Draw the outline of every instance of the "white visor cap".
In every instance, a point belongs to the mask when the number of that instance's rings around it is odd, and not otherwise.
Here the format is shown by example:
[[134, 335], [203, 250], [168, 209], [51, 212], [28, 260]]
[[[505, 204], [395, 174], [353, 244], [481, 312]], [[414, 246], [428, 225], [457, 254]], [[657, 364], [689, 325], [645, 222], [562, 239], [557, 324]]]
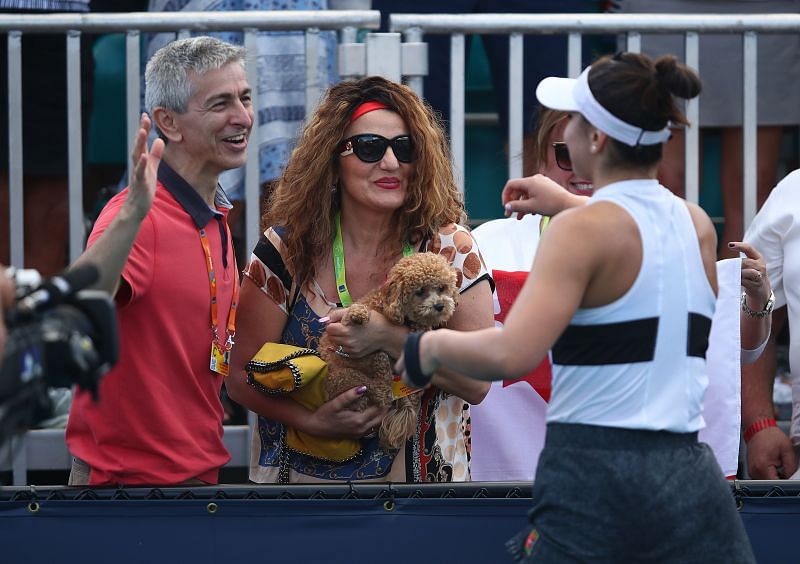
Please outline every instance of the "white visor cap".
[[545, 106], [552, 109], [570, 112], [578, 112], [591, 124], [614, 139], [630, 146], [659, 144], [668, 140], [671, 134], [668, 124], [664, 129], [656, 131], [646, 130], [628, 123], [615, 116], [603, 107], [594, 97], [588, 84], [588, 75], [591, 67], [587, 67], [577, 79], [550, 77], [543, 79], [537, 87], [536, 92], [537, 99]]

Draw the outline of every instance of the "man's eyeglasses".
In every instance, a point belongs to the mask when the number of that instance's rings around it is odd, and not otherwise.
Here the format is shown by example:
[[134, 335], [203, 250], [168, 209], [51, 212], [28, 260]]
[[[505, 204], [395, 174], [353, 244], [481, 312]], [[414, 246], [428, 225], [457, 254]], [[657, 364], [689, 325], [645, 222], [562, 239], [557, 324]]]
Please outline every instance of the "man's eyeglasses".
[[379, 161], [384, 157], [387, 147], [391, 146], [394, 154], [398, 161], [408, 164], [414, 160], [414, 144], [409, 135], [401, 135], [390, 140], [376, 134], [359, 134], [344, 140], [340, 146], [340, 156], [346, 156], [354, 154], [362, 161], [368, 163], [374, 163]]
[[572, 167], [571, 158], [566, 143], [562, 142], [553, 142], [552, 146], [554, 150], [556, 164], [561, 169], [565, 171], [572, 171]]

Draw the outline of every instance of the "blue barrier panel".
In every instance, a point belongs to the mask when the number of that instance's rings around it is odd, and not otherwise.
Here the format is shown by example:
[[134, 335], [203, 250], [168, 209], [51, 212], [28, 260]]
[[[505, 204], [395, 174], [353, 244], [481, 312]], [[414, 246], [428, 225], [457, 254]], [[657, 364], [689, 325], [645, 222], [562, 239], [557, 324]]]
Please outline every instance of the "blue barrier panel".
[[[502, 543], [525, 525], [525, 515], [530, 504], [529, 491], [511, 490], [511, 495], [463, 485], [457, 488], [439, 487], [435, 496], [424, 485], [404, 491], [376, 487], [374, 491], [304, 489], [300, 495], [292, 488], [176, 488], [161, 490], [119, 490], [23, 489], [3, 488], [0, 492], [0, 561], [5, 563], [100, 562], [128, 563], [169, 562], [214, 563], [232, 561], [357, 563], [364, 562], [502, 562], [508, 560]], [[742, 518], [760, 562], [797, 562], [797, 551], [792, 542], [794, 532], [800, 530], [800, 498], [772, 493], [773, 497], [753, 497], [737, 492]]]

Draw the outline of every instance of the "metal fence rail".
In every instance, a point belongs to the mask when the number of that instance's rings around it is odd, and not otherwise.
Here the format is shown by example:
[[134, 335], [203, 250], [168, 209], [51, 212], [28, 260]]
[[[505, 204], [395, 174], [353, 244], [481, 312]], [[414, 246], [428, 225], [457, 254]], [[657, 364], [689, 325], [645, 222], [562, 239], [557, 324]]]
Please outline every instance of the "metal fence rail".
[[[581, 69], [581, 42], [585, 34], [626, 33], [628, 50], [640, 51], [642, 33], [683, 33], [685, 38], [688, 65], [698, 68], [700, 33], [738, 33], [744, 36], [743, 125], [745, 226], [751, 221], [756, 209], [756, 88], [758, 35], [764, 33], [797, 33], [800, 29], [800, 14], [743, 15], [691, 15], [573, 14], [563, 15], [495, 14], [437, 15], [395, 14], [390, 17], [392, 32], [401, 32], [405, 39], [402, 66], [407, 82], [421, 94], [423, 76], [427, 73], [426, 52], [421, 46], [423, 33], [451, 34], [451, 141], [456, 171], [464, 171], [464, 114], [465, 34], [502, 33], [510, 36], [509, 109], [509, 176], [520, 176], [522, 171], [522, 37], [527, 34], [567, 34], [569, 50], [564, 54], [570, 76], [577, 76]], [[20, 77], [22, 34], [63, 33], [67, 44], [69, 158], [70, 260], [79, 256], [83, 243], [80, 90], [80, 42], [82, 33], [125, 32], [126, 38], [127, 127], [129, 144], [140, 113], [140, 33], [171, 31], [183, 36], [191, 32], [222, 31], [242, 31], [249, 58], [255, 60], [258, 31], [304, 31], [307, 54], [319, 49], [318, 30], [341, 30], [339, 53], [351, 59], [339, 61], [340, 74], [353, 77], [364, 64], [352, 64], [352, 55], [364, 52], [354, 48], [357, 29], [378, 29], [381, 15], [377, 11], [281, 11], [15, 15], [0, 13], [0, 33], [8, 36], [8, 77]], [[12, 265], [23, 266], [23, 238], [22, 97], [20, 80], [9, 80], [9, 104], [7, 109], [9, 128], [9, 222]], [[65, 450], [51, 461], [36, 445], [46, 448], [59, 433], [32, 433], [25, 447], [15, 449], [14, 467], [16, 484], [27, 468], [66, 467]], [[699, 128], [692, 126], [686, 134], [686, 192], [688, 200], [699, 201]], [[249, 144], [245, 181], [245, 199], [250, 202], [259, 202], [258, 143]], [[245, 217], [247, 248], [253, 248], [258, 238], [259, 206], [249, 205]], [[307, 110], [313, 106], [321, 92], [312, 65], [314, 58], [306, 56]], [[687, 115], [692, 123], [698, 123], [699, 105], [696, 99], [687, 105]], [[250, 444], [240, 428], [230, 435], [243, 450]], [[248, 81], [257, 85], [255, 65], [248, 65]]]
[[[565, 55], [569, 75], [575, 77], [581, 72], [581, 43], [583, 34], [623, 33], [627, 35], [627, 50], [637, 52], [641, 50], [641, 33], [682, 33], [685, 38], [687, 64], [695, 69], [699, 68], [699, 33], [726, 33], [743, 35], [744, 75], [743, 84], [744, 226], [748, 225], [756, 213], [757, 155], [756, 129], [757, 125], [756, 104], [757, 49], [758, 33], [797, 33], [800, 29], [800, 14], [739, 15], [615, 14], [440, 14], [391, 14], [390, 30], [404, 33], [407, 40], [417, 40], [423, 33], [451, 34], [451, 142], [454, 165], [461, 177], [459, 183], [463, 190], [464, 150], [464, 112], [465, 34], [509, 34], [509, 177], [519, 177], [522, 173], [522, 84], [523, 69], [522, 40], [524, 34], [566, 34], [568, 38], [568, 51]], [[686, 133], [686, 198], [694, 202], [699, 201], [699, 130], [694, 124]], [[692, 124], [699, 122], [699, 106], [696, 98], [687, 104], [687, 116]]]
[[[260, 31], [305, 31], [306, 54], [319, 52], [319, 30], [347, 30], [346, 37], [354, 37], [356, 29], [377, 29], [380, 24], [380, 12], [374, 11], [331, 10], [327, 11], [261, 11], [81, 14], [0, 14], [0, 34], [8, 34], [8, 77], [19, 77], [21, 73], [21, 34], [65, 33], [67, 46], [67, 74], [69, 169], [69, 205], [70, 213], [69, 256], [72, 261], [82, 252], [84, 240], [82, 202], [83, 191], [81, 138], [80, 43], [82, 33], [126, 32], [126, 93], [128, 154], [132, 153], [133, 132], [137, 130], [140, 111], [140, 32], [175, 32], [183, 36], [191, 32], [242, 31], [249, 61], [256, 61], [256, 37]], [[24, 263], [23, 241], [22, 94], [20, 80], [10, 80], [8, 104], [9, 168], [9, 212], [11, 264], [21, 267]], [[252, 202], [259, 202], [258, 169], [258, 143], [252, 143], [248, 148], [248, 163], [245, 176], [245, 198]], [[306, 56], [306, 111], [314, 107], [321, 93], [315, 66], [317, 58]], [[246, 238], [248, 248], [252, 248], [258, 239], [259, 206], [249, 206], [246, 211]], [[247, 71], [249, 83], [257, 85], [255, 64], [250, 64]], [[257, 107], [256, 93], [254, 89], [253, 104]], [[257, 123], [253, 132], [258, 140]]]

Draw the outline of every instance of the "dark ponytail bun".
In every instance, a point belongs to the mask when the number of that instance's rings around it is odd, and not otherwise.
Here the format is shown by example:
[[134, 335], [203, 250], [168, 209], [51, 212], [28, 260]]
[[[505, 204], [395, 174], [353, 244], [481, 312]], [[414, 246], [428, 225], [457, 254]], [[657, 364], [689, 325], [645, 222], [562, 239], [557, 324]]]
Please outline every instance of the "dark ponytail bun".
[[687, 66], [679, 63], [677, 59], [674, 55], [664, 55], [655, 60], [654, 64], [656, 77], [657, 82], [663, 85], [672, 95], [687, 99], [695, 98], [701, 91], [701, 83], [697, 74]]
[[[607, 110], [625, 122], [649, 131], [658, 131], [670, 124], [689, 124], [675, 97], [692, 99], [701, 92], [701, 81], [696, 73], [671, 55], [659, 57], [655, 62], [646, 55], [633, 53], [620, 53], [601, 58], [592, 65], [588, 78], [589, 86], [595, 99]], [[613, 144], [621, 161], [637, 164], [651, 164], [661, 158], [662, 144], [630, 147], [613, 139]]]

